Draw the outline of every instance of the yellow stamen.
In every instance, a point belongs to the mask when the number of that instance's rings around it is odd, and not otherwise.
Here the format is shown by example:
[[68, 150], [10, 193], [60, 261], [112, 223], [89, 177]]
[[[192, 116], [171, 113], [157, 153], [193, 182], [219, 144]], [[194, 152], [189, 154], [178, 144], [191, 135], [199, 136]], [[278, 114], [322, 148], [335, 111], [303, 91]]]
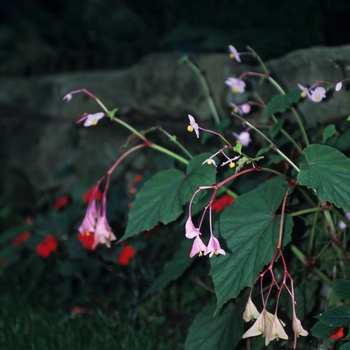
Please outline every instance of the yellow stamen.
[[238, 140], [236, 140], [236, 144], [240, 144], [240, 141]]
[[305, 92], [304, 91], [301, 93], [301, 97], [304, 98], [307, 96]]
[[194, 128], [190, 125], [188, 125], [187, 129], [189, 132], [193, 132]]
[[218, 255], [220, 253], [216, 252], [215, 251], [215, 255]]
[[233, 162], [229, 163], [229, 167], [232, 168], [236, 167], [235, 166], [235, 164], [236, 163]]
[[241, 90], [237, 87], [236, 87], [232, 89], [232, 92], [235, 93], [239, 93], [240, 91]]
[[90, 236], [90, 232], [88, 231], [86, 231], [85, 234], [85, 236]]
[[97, 125], [97, 120], [93, 120], [92, 123], [93, 126]]
[[199, 255], [200, 258], [203, 254], [200, 250]]
[[318, 96], [317, 94], [314, 98], [316, 99], [314, 100], [319, 100], [320, 98], [319, 94]]
[[233, 53], [230, 53], [229, 56], [231, 59], [235, 59], [233, 58], [235, 57]]
[[211, 165], [213, 163], [211, 162], [213, 161], [209, 160], [208, 159], [207, 164]]
[[234, 107], [233, 112], [237, 114], [238, 113], [238, 109], [236, 107], [235, 109]]

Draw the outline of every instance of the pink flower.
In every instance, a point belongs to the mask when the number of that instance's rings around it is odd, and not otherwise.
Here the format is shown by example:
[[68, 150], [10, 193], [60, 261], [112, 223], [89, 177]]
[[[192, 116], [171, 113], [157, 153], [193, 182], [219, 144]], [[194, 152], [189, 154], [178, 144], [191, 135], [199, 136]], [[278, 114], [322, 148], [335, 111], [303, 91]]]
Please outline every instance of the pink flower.
[[230, 105], [233, 109], [233, 112], [236, 113], [237, 113], [242, 116], [242, 115], [247, 114], [250, 112], [251, 108], [249, 104], [247, 103], [243, 104], [239, 106], [235, 105], [234, 103], [230, 103]]
[[188, 114], [188, 119], [189, 117], [190, 124], [187, 128], [188, 131], [190, 132], [195, 131], [197, 138], [199, 138], [199, 129], [198, 125], [195, 120], [193, 116]]
[[335, 91], [337, 91], [337, 92], [341, 90], [342, 86], [342, 82], [341, 81], [339, 82], [335, 85]]
[[197, 254], [199, 254], [199, 256], [202, 256], [205, 251], [206, 251], [206, 247], [202, 240], [201, 239], [199, 235], [197, 235], [194, 240], [193, 243], [192, 248], [190, 252], [190, 256], [191, 258]]
[[106, 244], [106, 246], [110, 248], [110, 242], [116, 240], [116, 238], [111, 229], [111, 228], [108, 223], [106, 216], [106, 197], [104, 196], [102, 200], [101, 209], [100, 215], [98, 216], [96, 224], [95, 233], [95, 238], [93, 248], [94, 248], [99, 244]]
[[326, 97], [326, 89], [322, 87], [317, 87], [313, 90], [307, 88], [299, 84], [297, 84], [300, 90], [301, 88], [302, 92], [301, 95], [303, 98], [307, 97], [314, 102], [316, 102], [317, 103], [322, 101], [322, 99]]
[[214, 254], [217, 255], [219, 254], [226, 255], [226, 252], [222, 249], [218, 240], [211, 234], [211, 236], [205, 251], [204, 255], [205, 255], [209, 254], [209, 258], [211, 258]]
[[253, 140], [251, 140], [249, 132], [245, 131], [244, 131], [239, 134], [233, 133], [233, 136], [235, 136], [239, 142], [240, 143], [245, 147], [249, 145], [249, 143]]
[[311, 92], [311, 93], [310, 97], [309, 97], [312, 101], [317, 103], [322, 101], [322, 99], [326, 97], [326, 89], [322, 87], [318, 87], [314, 90], [309, 91]]
[[191, 218], [190, 216], [186, 222], [185, 227], [185, 236], [189, 239], [191, 239], [199, 235], [201, 235], [200, 231], [194, 225]]
[[85, 216], [81, 225], [78, 229], [79, 232], [83, 235], [84, 235], [89, 232], [91, 232], [90, 233], [95, 231], [97, 217], [98, 217], [97, 205], [95, 200], [91, 200], [88, 206]]
[[201, 234], [198, 228], [195, 227], [192, 221], [191, 217], [190, 216], [186, 222], [185, 229], [185, 236], [189, 239], [195, 238], [192, 247], [190, 254], [191, 258], [197, 254], [200, 256], [206, 251], [206, 247], [204, 243], [202, 241], [200, 237]]
[[72, 93], [67, 93], [63, 98], [63, 100], [66, 100], [68, 102], [73, 98]]
[[231, 45], [227, 46], [229, 47], [230, 55], [229, 55], [231, 59], [235, 59], [237, 62], [241, 62], [240, 57], [238, 52], [235, 48], [235, 47]]
[[242, 93], [246, 90], [245, 89], [246, 84], [241, 79], [233, 78], [228, 78], [225, 82], [225, 84], [229, 86], [231, 89], [233, 93]]

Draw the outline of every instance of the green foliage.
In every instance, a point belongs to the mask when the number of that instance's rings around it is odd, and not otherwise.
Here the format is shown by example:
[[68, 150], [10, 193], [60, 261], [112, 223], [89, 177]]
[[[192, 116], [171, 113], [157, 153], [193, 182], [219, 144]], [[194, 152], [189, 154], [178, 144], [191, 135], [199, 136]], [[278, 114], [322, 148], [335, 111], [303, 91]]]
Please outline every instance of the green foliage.
[[295, 89], [288, 92], [290, 93], [277, 95], [271, 99], [271, 100], [266, 106], [263, 113], [261, 118], [264, 119], [277, 113], [281, 113], [285, 112], [288, 108], [290, 108], [292, 104], [297, 103], [301, 98], [301, 90], [299, 89]]
[[350, 300], [350, 280], [338, 279], [334, 281], [333, 290], [333, 291], [340, 300]]
[[155, 292], [161, 291], [163, 289], [171, 282], [177, 280], [192, 264], [193, 260], [189, 259], [189, 252], [191, 248], [192, 242], [189, 240], [183, 240], [181, 247], [177, 249], [172, 259], [165, 264], [162, 272], [147, 291], [145, 297]]
[[[231, 206], [224, 210], [218, 222], [215, 226], [214, 232], [223, 238], [227, 247], [227, 252], [226, 256], [214, 257], [211, 260], [211, 269], [210, 273], [214, 282], [217, 299], [217, 311], [221, 308], [223, 304], [232, 298], [235, 298], [242, 289], [247, 286], [251, 286], [254, 280], [265, 264], [269, 262], [276, 246], [280, 222], [280, 215], [275, 213], [280, 205], [285, 193], [285, 189], [281, 181], [272, 181], [261, 185], [256, 189], [240, 196]], [[293, 221], [291, 217], [285, 216], [284, 237], [283, 246], [289, 242], [293, 225]]]
[[302, 161], [300, 165], [300, 172], [297, 177], [300, 185], [304, 185], [315, 190], [318, 197], [321, 200], [327, 201], [341, 208], [350, 211], [350, 188], [348, 184], [350, 183], [350, 175], [349, 171], [350, 167], [350, 159], [337, 150], [325, 145], [315, 145], [317, 144], [309, 146], [303, 150], [304, 159]]
[[126, 232], [122, 239], [125, 239], [146, 230], [150, 230], [160, 222], [167, 224], [177, 219], [183, 211], [183, 206], [189, 202], [194, 192], [201, 186], [214, 184], [216, 169], [212, 166], [202, 166], [203, 161], [212, 155], [205, 152], [193, 158], [188, 165], [186, 174], [176, 169], [171, 169], [162, 171], [155, 175], [148, 181], [137, 195], [130, 212]]
[[346, 326], [350, 324], [350, 306], [344, 305], [340, 306], [339, 306], [331, 308], [327, 310], [323, 313], [317, 316], [318, 319], [327, 325], [333, 327], [337, 327]]
[[185, 343], [185, 350], [196, 350], [199, 348], [203, 350], [213, 350], [211, 349], [225, 350], [234, 349], [235, 347], [241, 339], [241, 335], [243, 332], [243, 320], [241, 316], [242, 310], [231, 303], [226, 306], [220, 313], [215, 316], [213, 316], [216, 307], [212, 304], [206, 306], [202, 312], [198, 314], [189, 330], [188, 336]]

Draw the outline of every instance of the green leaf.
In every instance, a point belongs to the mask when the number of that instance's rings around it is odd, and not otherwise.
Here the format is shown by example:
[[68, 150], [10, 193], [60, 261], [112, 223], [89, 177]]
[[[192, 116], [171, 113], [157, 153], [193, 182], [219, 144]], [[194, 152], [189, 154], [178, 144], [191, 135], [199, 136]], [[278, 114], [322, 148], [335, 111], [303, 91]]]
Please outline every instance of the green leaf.
[[339, 299], [344, 300], [350, 300], [350, 280], [338, 279], [336, 281], [335, 279], [333, 286], [333, 290], [335, 294]]
[[324, 142], [326, 141], [336, 133], [336, 129], [334, 124], [331, 124], [327, 126], [324, 130], [323, 134], [323, 138], [322, 143], [326, 143]]
[[278, 133], [279, 133], [283, 126], [284, 120], [282, 119], [280, 119], [277, 123], [273, 124], [269, 129], [270, 135], [272, 140]]
[[324, 323], [329, 326], [335, 327], [348, 326], [350, 323], [350, 306], [344, 305], [340, 306], [339, 306], [331, 308], [327, 310], [323, 313], [317, 316], [318, 319]]
[[350, 342], [349, 341], [345, 343], [338, 349], [341, 350], [350, 350]]
[[[302, 320], [312, 311], [316, 304], [316, 299], [314, 296], [318, 287], [318, 283], [314, 281], [310, 281], [304, 284], [303, 284], [295, 289], [295, 299], [297, 303], [296, 306], [296, 313], [298, 316], [298, 318]], [[290, 302], [288, 305], [288, 315], [292, 320], [292, 306]], [[290, 298], [289, 293], [288, 295], [288, 301]]]
[[[217, 311], [231, 298], [235, 298], [244, 287], [250, 286], [261, 271], [264, 265], [268, 263], [271, 259], [276, 247], [280, 221], [280, 216], [275, 213], [282, 201], [285, 193], [285, 181], [283, 181], [283, 186], [280, 180], [272, 180], [267, 182], [263, 185], [237, 198], [232, 205], [226, 208], [221, 215], [219, 221], [215, 226], [215, 234], [221, 233], [221, 237], [226, 241], [226, 256], [214, 256], [211, 260], [211, 275], [213, 279], [217, 296]], [[284, 229], [284, 245], [289, 242], [293, 224], [292, 218], [286, 214]]]
[[300, 185], [304, 185], [315, 190], [319, 199], [330, 202], [339, 207], [343, 208], [348, 211], [350, 210], [350, 159], [337, 150], [328, 146], [315, 144], [309, 146], [302, 151], [305, 157], [300, 164], [300, 172], [297, 177]]
[[154, 281], [150, 288], [146, 291], [145, 296], [147, 296], [155, 292], [160, 291], [166, 287], [169, 283], [178, 279], [190, 266], [194, 260], [194, 259], [189, 258], [189, 254], [193, 241], [186, 239], [182, 240], [181, 248], [177, 249], [174, 255], [171, 260], [166, 263], [160, 276]]
[[277, 95], [273, 97], [266, 107], [261, 118], [262, 119], [264, 119], [278, 112], [284, 113], [292, 104], [297, 102], [300, 100], [301, 96], [301, 90], [299, 89], [294, 89], [289, 92], [289, 93], [284, 95], [282, 94]]
[[338, 327], [332, 327], [326, 324], [321, 321], [319, 321], [311, 328], [310, 332], [311, 330], [312, 335], [318, 338], [326, 338], [334, 332], [337, 328]]
[[115, 109], [108, 111], [107, 114], [110, 118], [112, 120], [115, 114], [118, 110], [118, 108], [115, 108]]
[[241, 310], [232, 304], [227, 305], [221, 313], [215, 317], [213, 317], [215, 310], [215, 304], [210, 304], [199, 314], [198, 314], [190, 328], [185, 344], [185, 350], [214, 350], [212, 349], [223, 350], [234, 349], [240, 340], [243, 333], [243, 319], [241, 315]]
[[175, 169], [164, 170], [158, 173], [148, 180], [138, 193], [130, 211], [125, 235], [122, 238], [123, 240], [146, 230], [150, 230], [160, 222], [167, 224], [177, 219], [183, 212], [183, 205], [189, 202], [194, 192], [201, 186], [212, 185], [215, 181], [216, 168], [213, 166], [202, 165], [203, 161], [212, 155], [209, 153], [203, 153], [193, 158], [188, 165], [186, 174], [179, 170]]
[[237, 143], [233, 149], [234, 151], [241, 155], [242, 144], [241, 143]]

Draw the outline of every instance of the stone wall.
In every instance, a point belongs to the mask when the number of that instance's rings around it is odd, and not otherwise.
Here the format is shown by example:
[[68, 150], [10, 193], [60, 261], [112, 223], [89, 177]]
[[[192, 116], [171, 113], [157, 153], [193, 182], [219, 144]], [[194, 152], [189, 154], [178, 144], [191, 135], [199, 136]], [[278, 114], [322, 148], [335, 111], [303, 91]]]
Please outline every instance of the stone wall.
[[[100, 111], [99, 105], [85, 95], [75, 95], [71, 102], [67, 103], [61, 100], [67, 92], [85, 87], [99, 97], [110, 110], [119, 106], [119, 116], [141, 129], [154, 125], [160, 125], [175, 134], [186, 130], [188, 112], [203, 122], [212, 120], [206, 100], [197, 98], [202, 95], [202, 88], [197, 77], [188, 66], [176, 63], [182, 55], [171, 53], [149, 54], [137, 64], [125, 70], [53, 75], [33, 78], [0, 78], [0, 116], [1, 130], [0, 153], [2, 169], [0, 179], [2, 192], [10, 193], [13, 200], [21, 207], [31, 206], [47, 190], [65, 192], [79, 178], [98, 179], [115, 160], [118, 150], [129, 133], [107, 120], [92, 128], [85, 128], [74, 123], [85, 112], [91, 113]], [[350, 46], [330, 48], [319, 47], [296, 51], [266, 63], [270, 72], [287, 90], [296, 88], [297, 83], [308, 86], [318, 79], [335, 81], [348, 75], [346, 67], [350, 65]], [[197, 54], [189, 56], [205, 73], [221, 116], [229, 116], [229, 100], [238, 104], [250, 100], [256, 100], [253, 90], [257, 87], [260, 97], [267, 101], [277, 93], [266, 81], [260, 87], [258, 79], [250, 77], [246, 79], [248, 91], [241, 95], [233, 95], [223, 83], [228, 76], [238, 76], [243, 70], [258, 70], [258, 67], [235, 63], [223, 54]], [[298, 105], [307, 122], [328, 123], [350, 114], [350, 101], [345, 93], [338, 93], [336, 98], [331, 98], [332, 91], [327, 99], [318, 104], [305, 100]], [[136, 171], [148, 161], [140, 156], [137, 160], [127, 163], [118, 169], [119, 176], [125, 176], [126, 171]], [[74, 170], [63, 182], [53, 175], [69, 166]], [[340, 64], [336, 70], [330, 59]], [[183, 134], [184, 139], [189, 135]]]

